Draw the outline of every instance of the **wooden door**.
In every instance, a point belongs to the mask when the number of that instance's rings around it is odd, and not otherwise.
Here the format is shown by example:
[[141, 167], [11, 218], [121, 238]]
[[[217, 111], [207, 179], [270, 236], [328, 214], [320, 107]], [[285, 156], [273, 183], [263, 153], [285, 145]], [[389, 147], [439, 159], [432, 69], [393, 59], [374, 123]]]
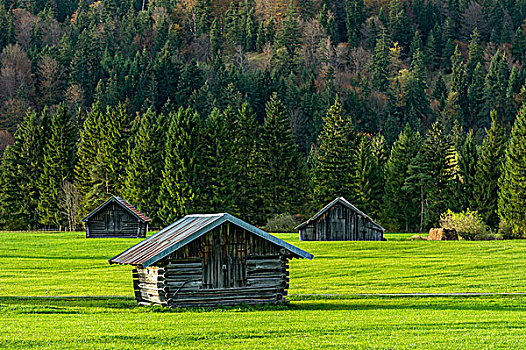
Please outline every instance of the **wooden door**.
[[247, 250], [246, 243], [228, 243], [222, 244], [207, 245], [202, 248], [203, 258], [203, 288], [208, 289], [233, 288], [246, 286], [246, 260]]

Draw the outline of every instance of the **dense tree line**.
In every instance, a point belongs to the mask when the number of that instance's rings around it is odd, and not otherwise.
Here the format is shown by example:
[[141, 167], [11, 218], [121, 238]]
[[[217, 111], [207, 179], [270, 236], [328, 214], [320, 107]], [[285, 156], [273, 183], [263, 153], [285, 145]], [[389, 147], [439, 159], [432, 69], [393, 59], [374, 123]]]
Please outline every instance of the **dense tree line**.
[[259, 224], [278, 213], [307, 214], [336, 195], [343, 195], [392, 229], [419, 230], [434, 224], [443, 210], [477, 209], [489, 225], [496, 227], [507, 210], [497, 194], [507, 182], [501, 176], [513, 174], [505, 142], [524, 99], [526, 44], [526, 2], [513, 0], [505, 1], [345, 0], [170, 1], [71, 1], [0, 1], [0, 88], [0, 146], [9, 144], [2, 161], [1, 219], [5, 227], [65, 226], [94, 207], [110, 193], [123, 195], [163, 224], [191, 211], [230, 211]]

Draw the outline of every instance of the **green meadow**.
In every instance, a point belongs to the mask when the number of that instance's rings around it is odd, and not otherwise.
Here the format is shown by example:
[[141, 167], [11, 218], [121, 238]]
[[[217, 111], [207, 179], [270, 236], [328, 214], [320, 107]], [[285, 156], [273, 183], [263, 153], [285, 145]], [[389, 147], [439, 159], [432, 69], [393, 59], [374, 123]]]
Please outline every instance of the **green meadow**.
[[355, 294], [404, 293], [526, 293], [526, 241], [439, 242], [407, 241], [408, 234], [387, 234], [387, 242], [300, 242], [295, 234], [281, 234], [277, 236], [314, 254], [313, 261], [293, 259], [290, 264], [289, 306], [280, 305], [272, 307], [174, 310], [154, 307], [137, 307], [132, 295], [130, 266], [110, 266], [107, 260], [140, 240], [136, 239], [85, 239], [83, 233], [0, 232], [0, 316], [2, 328], [0, 335], [0, 349], [170, 349], [177, 348], [216, 349], [310, 349], [314, 348], [399, 349], [524, 349], [526, 342], [526, 296], [436, 297], [401, 297], [359, 296]]

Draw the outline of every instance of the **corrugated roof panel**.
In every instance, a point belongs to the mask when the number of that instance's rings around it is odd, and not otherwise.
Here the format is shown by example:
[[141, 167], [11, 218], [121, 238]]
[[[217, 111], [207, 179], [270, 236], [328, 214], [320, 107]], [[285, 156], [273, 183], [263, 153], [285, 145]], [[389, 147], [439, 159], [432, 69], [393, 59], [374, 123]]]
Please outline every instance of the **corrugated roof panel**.
[[309, 259], [312, 259], [312, 254], [308, 253], [261, 230], [229, 214], [202, 214], [188, 215], [120, 254], [109, 260], [110, 264], [121, 264], [140, 265], [144, 267], [151, 265], [178, 249], [217, 227], [227, 221], [232, 223], [249, 231], [290, 251], [297, 256]]

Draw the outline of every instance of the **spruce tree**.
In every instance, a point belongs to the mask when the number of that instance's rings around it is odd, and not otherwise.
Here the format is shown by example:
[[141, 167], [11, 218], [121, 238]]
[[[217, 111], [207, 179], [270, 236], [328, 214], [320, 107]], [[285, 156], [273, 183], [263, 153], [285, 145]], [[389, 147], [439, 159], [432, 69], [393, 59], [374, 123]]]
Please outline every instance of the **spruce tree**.
[[236, 153], [233, 147], [233, 140], [230, 136], [230, 131], [228, 128], [232, 126], [227, 124], [227, 119], [232, 120], [233, 112], [228, 108], [223, 114], [215, 107], [208, 117], [204, 126], [204, 130], [202, 146], [203, 176], [201, 194], [202, 202], [206, 204], [207, 210], [211, 212], [226, 212], [238, 214], [238, 210], [235, 206], [235, 197], [236, 193], [235, 180], [233, 176], [234, 164]]
[[298, 213], [301, 205], [304, 201], [297, 193], [305, 193], [306, 174], [305, 165], [298, 152], [291, 129], [289, 114], [275, 92], [266, 104], [265, 109], [265, 118], [261, 134], [262, 174], [262, 179], [265, 210], [268, 214], [273, 215], [286, 213], [293, 214]]
[[461, 199], [460, 201], [461, 211], [470, 208], [471, 209], [475, 207], [471, 204], [474, 202], [474, 190], [476, 182], [477, 165], [479, 157], [478, 151], [474, 140], [472, 130], [467, 135], [464, 142], [458, 151], [458, 157], [459, 173], [461, 181], [461, 192], [459, 195]]
[[390, 55], [390, 39], [386, 29], [382, 28], [376, 41], [376, 45], [373, 53], [371, 66], [370, 66], [372, 82], [373, 87], [380, 91], [386, 91], [389, 85], [389, 81], [388, 79], [389, 75]]
[[371, 142], [367, 137], [362, 136], [360, 141], [356, 149], [356, 188], [357, 192], [356, 199], [354, 203], [356, 206], [374, 218], [378, 218], [380, 213], [380, 204], [383, 193], [383, 182], [379, 159], [376, 159], [373, 153]]
[[506, 134], [504, 129], [497, 117], [497, 112], [493, 110], [490, 115], [491, 117], [491, 126], [489, 130], [486, 130], [486, 135], [484, 138], [478, 163], [475, 178], [473, 209], [478, 211], [486, 224], [493, 228], [498, 227], [499, 219], [497, 214], [498, 192], [498, 181], [502, 172], [502, 161], [504, 157], [506, 142]]
[[408, 124], [403, 131], [399, 134], [398, 138], [393, 144], [389, 158], [385, 166], [385, 194], [383, 200], [383, 222], [387, 223], [392, 230], [403, 230], [407, 232], [417, 229], [419, 220], [418, 204], [419, 192], [415, 193], [404, 188], [405, 182], [409, 175], [409, 166], [412, 160], [418, 155], [422, 142], [422, 138], [418, 132], [413, 132]]
[[350, 47], [354, 48], [359, 46], [362, 37], [361, 30], [362, 26], [366, 19], [366, 16], [364, 12], [364, 0], [346, 0], [346, 18], [347, 34], [348, 40]]
[[526, 144], [526, 106], [523, 106], [518, 113], [509, 142], [504, 154], [505, 156], [502, 168], [502, 174], [499, 180], [498, 205], [498, 212], [500, 219], [504, 221], [511, 229], [511, 238], [526, 238], [526, 152], [524, 145]]
[[358, 143], [356, 133], [353, 127], [350, 117], [344, 116], [342, 112], [342, 106], [338, 99], [329, 110], [327, 114], [323, 119], [324, 125], [318, 140], [318, 147], [315, 157], [315, 166], [312, 172], [312, 178], [314, 194], [314, 202], [318, 206], [324, 205], [337, 197], [342, 196], [351, 202], [357, 200], [356, 167], [356, 155], [355, 151]]
[[44, 139], [42, 131], [44, 129], [43, 120], [33, 111], [28, 111], [23, 121], [18, 127], [14, 137], [14, 144], [7, 147], [2, 160], [0, 186], [0, 222], [7, 229], [23, 230], [28, 229], [36, 229], [39, 219], [37, 208], [39, 195], [38, 179], [42, 169]]
[[262, 160], [259, 145], [259, 127], [256, 120], [256, 115], [251, 109], [248, 103], [244, 103], [239, 111], [237, 115], [228, 110], [224, 112], [226, 127], [228, 131], [227, 138], [232, 141], [232, 146], [234, 154], [231, 159], [231, 167], [230, 176], [233, 178], [235, 191], [234, 196], [235, 207], [238, 211], [242, 219], [262, 225], [265, 223], [266, 217], [265, 213], [259, 209], [263, 207], [262, 183], [261, 179], [262, 167]]
[[486, 116], [490, 110], [495, 109], [504, 120], [508, 120], [507, 119], [505, 114], [508, 102], [506, 98], [507, 84], [508, 86], [509, 71], [505, 57], [498, 49], [491, 61], [489, 69], [485, 79], [485, 92], [484, 96], [485, 98]]
[[164, 165], [158, 200], [159, 207], [159, 218], [164, 225], [168, 225], [187, 214], [196, 212], [200, 210], [200, 196], [201, 152], [200, 116], [190, 108], [185, 109], [181, 107], [177, 113], [172, 113], [169, 117], [171, 121], [167, 133], [165, 146]]
[[100, 104], [94, 104], [88, 113], [83, 128], [80, 135], [80, 139], [77, 150], [77, 162], [75, 166], [75, 179], [74, 184], [78, 191], [80, 198], [80, 206], [79, 215], [82, 216], [88, 214], [92, 208], [87, 204], [87, 197], [88, 193], [92, 187], [91, 173], [94, 160], [96, 158], [101, 140], [101, 125], [103, 117], [103, 112], [101, 111]]
[[90, 187], [85, 199], [88, 211], [90, 211], [102, 203], [111, 195], [120, 195], [123, 187], [125, 174], [125, 167], [127, 159], [127, 150], [129, 121], [129, 117], [123, 105], [119, 105], [115, 109], [107, 108], [105, 113], [102, 113], [99, 122], [98, 130], [99, 142], [96, 146], [96, 150], [95, 157], [89, 161], [90, 169], [89, 173], [90, 177]]
[[162, 121], [163, 115], [158, 117], [151, 106], [137, 121], [139, 123], [138, 128], [133, 140], [133, 146], [131, 149], [125, 169], [126, 175], [124, 182], [123, 195], [126, 200], [133, 204], [136, 208], [150, 217], [154, 223], [158, 223], [158, 210], [157, 197], [158, 197], [164, 164], [163, 160], [164, 132]]
[[64, 199], [64, 184], [67, 182], [73, 182], [74, 166], [76, 155], [76, 130], [71, 116], [63, 102], [58, 107], [56, 112], [51, 119], [51, 134], [47, 143], [44, 148], [43, 161], [43, 168], [38, 183], [39, 191], [38, 210], [40, 218], [40, 223], [47, 225], [51, 225], [59, 228], [67, 225], [67, 218], [60, 204]]
[[484, 127], [487, 119], [485, 115], [486, 111], [485, 107], [484, 74], [482, 65], [478, 62], [472, 74], [471, 83], [468, 89], [469, 117], [467, 124], [469, 127], [480, 128]]
[[431, 112], [428, 99], [426, 92], [427, 86], [425, 69], [422, 54], [420, 50], [417, 50], [411, 64], [411, 72], [407, 84], [405, 95], [406, 104], [405, 117], [405, 122], [409, 124], [414, 129], [419, 129], [424, 122], [430, 120]]
[[471, 35], [469, 46], [468, 49], [469, 49], [468, 60], [466, 64], [466, 78], [468, 83], [472, 82], [472, 77], [477, 65], [480, 64], [482, 65], [484, 61], [484, 51], [482, 46], [479, 32], [476, 27]]
[[451, 59], [452, 63], [451, 86], [451, 92], [455, 92], [457, 94], [457, 98], [458, 104], [460, 108], [459, 121], [460, 125], [464, 125], [465, 121], [465, 117], [467, 110], [468, 106], [467, 95], [467, 88], [468, 88], [466, 76], [466, 71], [464, 62], [459, 47], [457, 46], [453, 55]]
[[440, 122], [435, 122], [427, 133], [418, 156], [413, 158], [409, 166], [408, 175], [404, 184], [404, 190], [419, 194], [420, 222], [420, 232], [430, 224], [434, 224], [438, 222], [440, 214], [448, 208], [448, 203], [447, 188], [453, 172], [452, 169], [456, 164], [453, 145], [449, 135], [444, 132]]

